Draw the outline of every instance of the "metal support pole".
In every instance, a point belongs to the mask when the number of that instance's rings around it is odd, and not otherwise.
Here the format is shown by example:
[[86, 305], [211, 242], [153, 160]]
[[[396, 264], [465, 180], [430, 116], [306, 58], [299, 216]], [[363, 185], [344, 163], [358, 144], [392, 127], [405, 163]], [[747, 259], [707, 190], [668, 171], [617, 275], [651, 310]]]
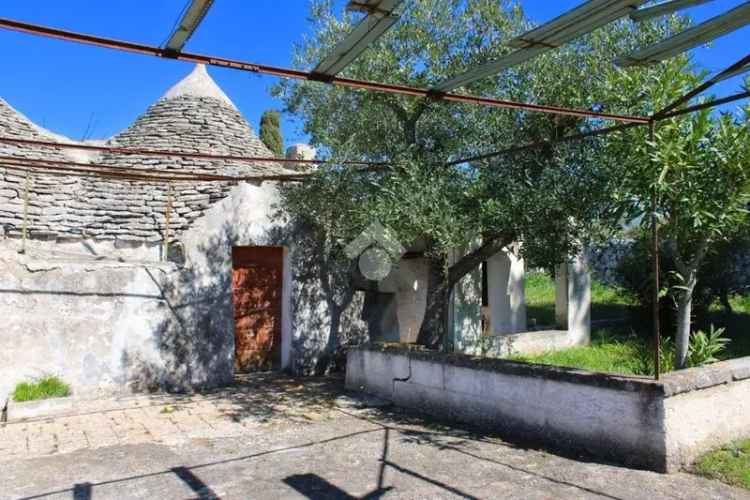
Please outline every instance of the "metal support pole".
[[165, 224], [164, 239], [162, 260], [166, 261], [168, 257], [169, 240], [170, 236], [169, 232], [170, 226], [172, 206], [173, 188], [173, 184], [170, 182], [168, 185], [167, 198], [165, 214]]
[[23, 210], [22, 233], [22, 243], [21, 248], [19, 251], [20, 254], [25, 254], [26, 250], [26, 244], [28, 229], [28, 211], [29, 195], [31, 178], [30, 177], [30, 171], [28, 170], [26, 171], [25, 186], [23, 200]]
[[[660, 329], [659, 306], [659, 295], [660, 281], [659, 283], [660, 264], [658, 230], [658, 219], [657, 214], [658, 200], [656, 178], [656, 172], [654, 172], [654, 184], [652, 192], [651, 205], [652, 247], [653, 285], [653, 320], [654, 354], [655, 380], [659, 380], [661, 369], [661, 348]], [[655, 121], [649, 122], [649, 148], [653, 153], [655, 150]], [[650, 161], [656, 166], [653, 159]]]

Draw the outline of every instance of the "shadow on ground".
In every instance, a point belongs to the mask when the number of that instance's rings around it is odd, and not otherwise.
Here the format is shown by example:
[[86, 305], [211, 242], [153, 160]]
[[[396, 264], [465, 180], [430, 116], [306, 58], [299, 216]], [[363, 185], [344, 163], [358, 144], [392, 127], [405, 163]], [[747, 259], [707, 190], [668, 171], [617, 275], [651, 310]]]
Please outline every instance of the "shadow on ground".
[[[585, 457], [573, 456], [579, 462], [570, 462], [559, 456], [539, 452], [520, 443], [512, 444], [482, 430], [439, 421], [414, 412], [400, 410], [380, 400], [345, 392], [342, 378], [319, 378], [299, 379], [277, 374], [255, 374], [238, 377], [236, 386], [209, 392], [204, 397], [220, 394], [233, 400], [226, 411], [226, 417], [234, 420], [286, 418], [288, 414], [318, 414], [322, 409], [337, 415], [327, 422], [313, 422], [314, 418], [300, 419], [299, 429], [319, 429], [304, 433], [291, 441], [281, 439], [272, 446], [259, 442], [241, 443], [251, 449], [253, 453], [242, 453], [242, 447], [224, 459], [204, 460], [225, 453], [213, 452], [207, 455], [184, 453], [181, 465], [148, 465], [148, 473], [116, 476], [112, 479], [79, 481], [66, 488], [25, 497], [30, 498], [64, 497], [82, 500], [105, 497], [110, 490], [104, 487], [143, 489], [155, 484], [173, 483], [192, 492], [192, 498], [213, 499], [227, 494], [224, 489], [233, 485], [216, 479], [219, 470], [241, 482], [242, 495], [274, 498], [293, 492], [309, 499], [372, 499], [402, 494], [408, 497], [434, 496], [472, 499], [510, 493], [514, 497], [530, 496], [538, 497], [593, 498], [617, 499], [637, 497], [622, 491], [639, 491], [646, 476], [654, 481], [664, 478], [662, 487], [673, 488], [672, 480], [659, 474], [580, 463]], [[593, 472], [608, 475], [609, 481], [589, 476]], [[611, 480], [620, 477], [627, 488]], [[343, 472], [326, 477], [343, 466]], [[272, 435], [275, 427], [269, 427], [267, 432]], [[353, 496], [354, 483], [359, 494]]]

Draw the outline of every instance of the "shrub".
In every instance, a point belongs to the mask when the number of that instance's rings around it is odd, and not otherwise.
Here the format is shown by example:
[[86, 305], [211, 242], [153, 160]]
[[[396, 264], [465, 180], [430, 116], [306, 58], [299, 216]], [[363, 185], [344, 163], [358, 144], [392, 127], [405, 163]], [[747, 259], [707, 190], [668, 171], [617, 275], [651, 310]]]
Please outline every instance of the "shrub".
[[688, 362], [689, 366], [701, 366], [705, 364], [718, 361], [718, 356], [724, 353], [731, 339], [723, 337], [724, 332], [724, 328], [715, 329], [712, 323], [708, 334], [701, 330], [692, 333], [690, 340], [688, 352]]
[[[717, 301], [723, 305], [725, 309], [730, 310], [728, 296], [746, 292], [750, 283], [750, 274], [745, 256], [750, 252], [750, 242], [743, 232], [728, 241], [717, 244], [714, 252], [708, 255], [698, 273], [697, 284], [693, 294], [693, 312], [698, 318], [705, 317], [709, 307]], [[640, 305], [640, 312], [637, 319], [644, 324], [649, 324], [653, 299], [652, 292], [652, 276], [650, 242], [648, 235], [642, 233], [632, 246], [630, 252], [623, 257], [616, 270], [617, 280], [622, 285], [623, 291]], [[672, 254], [663, 246], [660, 250], [660, 282], [663, 292], [660, 300], [661, 320], [664, 331], [674, 331], [676, 318], [675, 309], [677, 288], [680, 284]]]
[[34, 382], [22, 382], [16, 385], [13, 394], [13, 400], [17, 402], [29, 401], [68, 396], [70, 393], [70, 387], [64, 382], [57, 377], [50, 375], [46, 375]]

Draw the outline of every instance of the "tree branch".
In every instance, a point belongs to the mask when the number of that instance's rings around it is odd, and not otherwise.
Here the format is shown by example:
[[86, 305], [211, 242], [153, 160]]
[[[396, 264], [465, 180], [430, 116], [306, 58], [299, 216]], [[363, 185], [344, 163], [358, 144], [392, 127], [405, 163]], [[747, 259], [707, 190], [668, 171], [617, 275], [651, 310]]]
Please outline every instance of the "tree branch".
[[474, 269], [481, 263], [499, 252], [505, 247], [512, 243], [514, 239], [512, 235], [508, 234], [501, 234], [490, 238], [479, 247], [461, 258], [448, 269], [448, 282], [450, 287], [453, 287], [457, 282]]

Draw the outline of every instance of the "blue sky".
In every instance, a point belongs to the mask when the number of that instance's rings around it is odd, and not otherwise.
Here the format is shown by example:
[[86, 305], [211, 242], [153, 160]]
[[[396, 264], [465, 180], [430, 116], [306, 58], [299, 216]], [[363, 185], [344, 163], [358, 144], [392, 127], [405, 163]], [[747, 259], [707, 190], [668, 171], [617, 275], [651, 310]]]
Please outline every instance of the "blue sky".
[[[110, 137], [127, 126], [170, 87], [191, 70], [191, 64], [119, 52], [0, 30], [0, 52], [4, 55], [0, 72], [0, 96], [40, 125], [75, 139]], [[217, 0], [194, 37], [189, 42], [185, 50], [289, 67], [292, 43], [299, 40], [307, 30], [308, 0]], [[0, 16], [67, 29], [158, 45], [165, 41], [187, 0], [111, 0], [104, 2], [89, 0], [68, 0], [64, 2], [20, 0], [3, 0], [0, 4]], [[212, 75], [256, 129], [262, 111], [282, 106], [269, 95], [269, 89], [276, 79], [227, 69], [208, 68]], [[750, 47], [750, 27], [746, 27], [715, 42], [712, 47], [694, 50], [697, 61], [711, 71], [718, 71], [743, 56]], [[580, 0], [523, 0], [524, 7], [531, 18], [539, 22], [544, 22], [579, 4]], [[744, 2], [737, 0], [716, 0], [688, 11], [697, 20], [704, 20]], [[282, 126], [287, 144], [304, 141], [300, 126], [292, 117], [284, 117]], [[740, 90], [741, 78], [735, 78], [717, 86], [716, 94], [725, 95]], [[345, 0], [336, 0], [343, 7]]]

